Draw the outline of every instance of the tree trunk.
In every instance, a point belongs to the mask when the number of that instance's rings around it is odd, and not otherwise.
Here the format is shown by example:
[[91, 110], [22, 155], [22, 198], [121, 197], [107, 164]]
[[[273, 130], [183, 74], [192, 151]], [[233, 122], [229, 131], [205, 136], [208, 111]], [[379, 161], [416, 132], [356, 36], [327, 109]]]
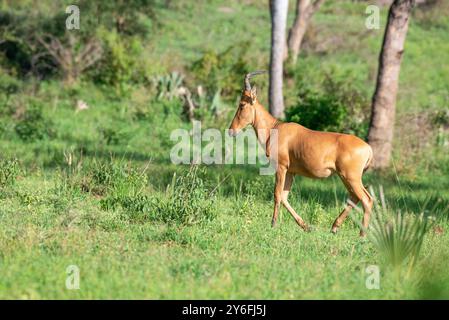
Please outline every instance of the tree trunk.
[[288, 4], [288, 0], [270, 0], [270, 8], [272, 28], [271, 33], [271, 47], [270, 66], [269, 99], [270, 111], [273, 116], [278, 117], [283, 117], [284, 113], [283, 86], [283, 64], [285, 49], [285, 40]]
[[295, 19], [293, 25], [289, 30], [288, 43], [288, 50], [290, 51], [292, 62], [296, 63], [300, 50], [302, 42], [311, 18], [313, 15], [319, 8], [324, 1], [325, 0], [316, 0], [312, 2], [312, 0], [297, 0], [296, 6], [296, 10]]
[[382, 48], [379, 59], [379, 67], [375, 92], [372, 101], [372, 111], [369, 131], [368, 136], [368, 141], [373, 149], [374, 157], [372, 166], [375, 168], [384, 168], [388, 166], [391, 157], [395, 115], [395, 109], [400, 68], [408, 26], [410, 14], [416, 0], [395, 0], [391, 6], [389, 12], [388, 21], [384, 36]]

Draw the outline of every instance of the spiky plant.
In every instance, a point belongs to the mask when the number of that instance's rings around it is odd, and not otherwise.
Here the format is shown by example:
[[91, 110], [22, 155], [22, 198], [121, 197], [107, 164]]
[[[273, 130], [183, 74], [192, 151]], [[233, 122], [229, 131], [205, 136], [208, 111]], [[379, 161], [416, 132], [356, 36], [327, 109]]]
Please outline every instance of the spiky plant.
[[182, 84], [185, 76], [177, 72], [169, 73], [171, 74], [156, 77], [152, 79], [152, 81], [157, 90], [157, 100], [166, 99], [170, 100], [179, 95], [177, 94]]
[[433, 219], [422, 214], [418, 216], [410, 214], [404, 214], [399, 212], [389, 216], [386, 211], [378, 210], [375, 214], [368, 230], [368, 238], [381, 253], [386, 257], [388, 262], [397, 267], [402, 265], [406, 262], [413, 266], [419, 254], [425, 235], [433, 223]]
[[[395, 212], [390, 209], [385, 198], [383, 187], [379, 185], [379, 202], [372, 187], [369, 188], [371, 194], [374, 198], [375, 202], [375, 206], [372, 214], [373, 216], [369, 228], [365, 230], [368, 238], [379, 251], [385, 256], [387, 261], [395, 267], [399, 267], [407, 263], [410, 271], [413, 267], [419, 255], [426, 233], [432, 226], [435, 220], [434, 217], [422, 213], [418, 215], [409, 213]], [[435, 206], [429, 211], [423, 209], [429, 206], [430, 199], [424, 203], [422, 212], [434, 212], [436, 207]], [[360, 228], [364, 229], [361, 223], [356, 219], [352, 218]]]

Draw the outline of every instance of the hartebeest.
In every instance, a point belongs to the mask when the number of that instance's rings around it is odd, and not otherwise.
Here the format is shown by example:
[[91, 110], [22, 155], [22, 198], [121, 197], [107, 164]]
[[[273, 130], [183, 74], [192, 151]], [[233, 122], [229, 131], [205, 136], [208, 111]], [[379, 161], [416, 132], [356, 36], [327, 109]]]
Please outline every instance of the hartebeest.
[[[246, 75], [244, 81], [244, 87], [237, 111], [230, 126], [229, 134], [234, 136], [247, 126], [251, 124], [254, 129], [260, 143], [265, 149], [267, 156], [276, 163], [276, 171], [274, 197], [274, 211], [272, 219], [272, 227], [276, 225], [280, 204], [281, 202], [294, 218], [299, 226], [308, 231], [308, 226], [289, 204], [288, 197], [295, 174], [311, 178], [326, 178], [334, 173], [338, 174], [349, 193], [349, 199], [348, 204], [334, 222], [331, 231], [335, 234], [352, 209], [360, 201], [364, 208], [363, 227], [360, 232], [361, 237], [365, 235], [365, 231], [368, 227], [373, 201], [371, 196], [362, 184], [362, 175], [370, 164], [373, 155], [371, 147], [361, 139], [353, 135], [329, 132], [314, 131], [296, 123], [288, 123], [277, 120], [257, 101], [256, 88], [251, 88], [250, 77], [265, 71], [256, 71]], [[277, 129], [277, 155], [270, 154], [270, 133]]]

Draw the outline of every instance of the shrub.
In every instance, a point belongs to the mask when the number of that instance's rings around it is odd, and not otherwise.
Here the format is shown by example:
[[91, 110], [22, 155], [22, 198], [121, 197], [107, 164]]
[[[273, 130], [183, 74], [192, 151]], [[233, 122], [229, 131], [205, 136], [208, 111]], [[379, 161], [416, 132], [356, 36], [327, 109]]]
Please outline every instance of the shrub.
[[211, 50], [204, 52], [203, 56], [193, 64], [191, 69], [197, 81], [198, 82], [205, 87], [208, 94], [212, 95], [221, 90], [222, 96], [230, 96], [241, 90], [242, 87], [243, 75], [249, 71], [249, 69], [245, 55], [246, 49], [249, 45], [246, 43], [240, 43], [230, 47], [221, 53]]
[[191, 225], [214, 219], [216, 213], [213, 203], [214, 198], [204, 185], [204, 181], [198, 176], [198, 167], [194, 166], [185, 174], [180, 176], [173, 175], [172, 183], [167, 188], [165, 197], [154, 197], [154, 209], [153, 218], [163, 222], [170, 223]]
[[294, 106], [286, 110], [286, 120], [296, 122], [306, 127], [314, 130], [331, 131], [354, 134], [362, 137], [366, 136], [368, 127], [369, 103], [365, 95], [357, 88], [353, 86], [354, 80], [350, 75], [345, 74], [341, 75], [337, 75], [333, 72], [324, 74], [319, 81], [318, 85], [310, 82], [307, 75], [299, 76], [297, 81], [298, 93], [298, 103]]
[[127, 84], [134, 80], [135, 72], [138, 68], [138, 59], [143, 49], [139, 39], [135, 37], [124, 38], [115, 32], [108, 32], [104, 30], [100, 30], [99, 35], [103, 43], [104, 51], [103, 58], [94, 72], [93, 76], [96, 81], [108, 85], [114, 86], [120, 93], [124, 93], [127, 89]]
[[15, 130], [20, 139], [24, 141], [29, 142], [33, 141], [40, 140], [54, 136], [53, 126], [53, 122], [45, 117], [42, 110], [42, 106], [36, 103], [32, 103], [27, 109], [17, 122], [15, 126]]
[[4, 109], [7, 105], [10, 99], [11, 95], [16, 93], [19, 91], [21, 83], [15, 78], [9, 75], [0, 68], [0, 114], [4, 113]]
[[68, 15], [62, 10], [57, 10], [46, 4], [35, 6], [34, 14], [30, 15], [24, 3], [15, 6], [11, 5], [3, 6], [0, 15], [0, 31], [2, 38], [0, 49], [6, 52], [7, 64], [22, 75], [26, 75], [31, 71], [41, 78], [54, 74], [57, 70], [62, 71], [67, 76], [66, 80], [73, 80], [83, 72], [92, 62], [100, 57], [99, 51], [100, 47], [95, 43], [96, 51], [92, 45], [85, 46], [95, 35], [98, 29], [108, 30], [126, 37], [131, 36], [144, 38], [152, 28], [156, 18], [154, 11], [155, 4], [153, 0], [117, 1], [104, 1], [96, 3], [86, 0], [81, 0], [76, 3], [82, 10], [82, 27], [74, 32], [68, 32], [64, 26]]
[[434, 111], [431, 115], [431, 119], [430, 120], [432, 125], [438, 128], [442, 127], [447, 128], [449, 128], [449, 110], [441, 109], [443, 110], [438, 110]]

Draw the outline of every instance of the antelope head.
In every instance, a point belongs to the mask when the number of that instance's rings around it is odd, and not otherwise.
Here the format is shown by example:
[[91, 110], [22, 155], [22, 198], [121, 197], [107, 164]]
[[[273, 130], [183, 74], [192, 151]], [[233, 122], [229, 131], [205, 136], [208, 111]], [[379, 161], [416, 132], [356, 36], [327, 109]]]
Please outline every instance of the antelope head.
[[253, 124], [255, 119], [257, 99], [257, 92], [255, 87], [251, 88], [250, 79], [254, 76], [265, 72], [267, 71], [257, 71], [246, 74], [244, 80], [244, 88], [240, 99], [238, 108], [229, 128], [229, 136], [235, 136], [243, 129], [250, 124]]

